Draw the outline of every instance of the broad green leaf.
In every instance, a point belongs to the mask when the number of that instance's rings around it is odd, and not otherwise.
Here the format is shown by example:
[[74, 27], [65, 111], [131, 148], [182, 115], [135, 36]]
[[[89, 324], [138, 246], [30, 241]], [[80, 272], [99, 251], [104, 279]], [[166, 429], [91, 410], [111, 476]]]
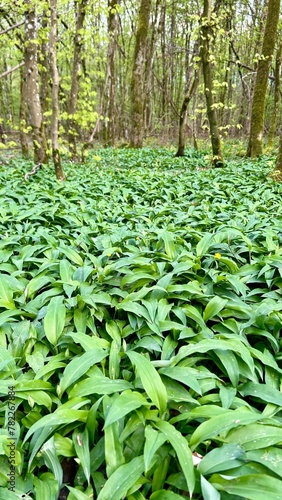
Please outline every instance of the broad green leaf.
[[219, 313], [225, 306], [228, 301], [228, 300], [222, 298], [217, 296], [214, 296], [209, 302], [206, 307], [203, 314], [203, 318], [205, 322], [206, 322], [211, 319]]
[[201, 475], [201, 487], [203, 496], [203, 500], [220, 500], [221, 497], [220, 494], [209, 481], [206, 480], [204, 476]]
[[52, 436], [41, 448], [41, 452], [46, 466], [50, 469], [51, 469], [58, 484], [58, 487], [61, 488], [63, 480], [63, 470], [57, 455], [54, 440], [54, 436]]
[[164, 435], [170, 443], [174, 449], [176, 453], [182, 471], [185, 477], [187, 484], [188, 490], [191, 496], [194, 490], [195, 484], [195, 476], [193, 460], [191, 451], [186, 440], [178, 430], [174, 426], [169, 423], [165, 421], [158, 421], [155, 425]]
[[240, 427], [237, 429], [230, 430], [227, 436], [226, 441], [233, 443], [237, 443], [242, 446], [243, 446], [246, 451], [259, 449], [268, 447], [282, 442], [282, 428], [274, 425], [258, 424], [254, 424], [250, 423], [247, 427]]
[[64, 300], [63, 296], [56, 296], [51, 299], [49, 304], [47, 307], [47, 311], [46, 315], [44, 319], [44, 328], [46, 336], [49, 341], [52, 345], [56, 346], [65, 326], [66, 309], [63, 302]]
[[204, 475], [211, 474], [215, 472], [221, 472], [226, 470], [231, 469], [241, 464], [240, 459], [243, 459], [245, 453], [243, 448], [236, 444], [225, 444], [219, 448], [215, 448], [205, 455], [197, 467], [199, 472]]
[[143, 456], [135, 458], [128, 463], [121, 465], [110, 477], [106, 482], [103, 488], [99, 494], [96, 500], [121, 500], [126, 497], [128, 491], [136, 482], [142, 476], [144, 469], [144, 463]]
[[145, 430], [145, 436], [144, 457], [145, 469], [145, 473], [148, 472], [151, 463], [155, 454], [160, 447], [166, 440], [166, 436], [162, 433], [155, 430], [149, 425], [146, 425]]
[[200, 313], [194, 306], [190, 305], [185, 305], [183, 308], [184, 311], [187, 317], [191, 319], [197, 323], [201, 328], [205, 328], [206, 326], [202, 316]]
[[183, 496], [177, 494], [171, 491], [167, 490], [159, 490], [155, 492], [150, 496], [150, 500], [179, 500], [183, 499]]
[[[86, 494], [80, 490], [76, 488], [72, 487], [68, 485], [66, 485], [68, 489], [75, 499], [80, 500], [89, 500], [91, 497], [87, 494]], [[70, 497], [69, 495], [68, 499]]]
[[93, 349], [104, 349], [108, 348], [110, 344], [107, 340], [98, 337], [87, 335], [88, 334], [77, 332], [79, 333], [72, 332], [68, 332], [65, 337], [71, 337], [74, 341], [76, 343], [80, 344], [83, 348], [85, 351]]
[[83, 261], [79, 254], [73, 249], [71, 247], [61, 246], [59, 248], [60, 252], [64, 254], [69, 260], [80, 266], [83, 266]]
[[36, 422], [31, 427], [28, 431], [25, 437], [24, 442], [37, 430], [43, 427], [50, 427], [51, 429], [59, 425], [63, 425], [77, 421], [86, 422], [88, 411], [84, 410], [64, 409], [60, 409], [60, 406], [53, 414], [46, 415], [41, 418]]
[[166, 389], [157, 371], [150, 362], [142, 355], [138, 353], [130, 350], [127, 354], [130, 360], [136, 367], [142, 383], [144, 389], [153, 403], [155, 404], [162, 414], [166, 411], [167, 403], [167, 394]]
[[282, 406], [282, 393], [276, 389], [268, 385], [262, 384], [256, 384], [252, 382], [249, 382], [240, 387], [239, 391], [242, 396], [252, 396], [256, 398], [261, 399], [262, 401], [275, 404], [280, 407]]
[[210, 248], [213, 237], [213, 235], [208, 233], [204, 235], [198, 243], [196, 247], [196, 253], [197, 257], [202, 257], [208, 250]]
[[245, 432], [248, 432], [247, 424], [250, 424], [261, 419], [261, 415], [252, 412], [245, 407], [234, 410], [231, 410], [223, 414], [210, 418], [209, 420], [202, 423], [198, 426], [192, 435], [190, 441], [190, 445], [192, 449], [196, 449], [198, 445], [206, 440], [217, 436], [233, 428], [238, 428], [238, 426], [244, 426]]
[[231, 495], [237, 495], [252, 500], [281, 500], [282, 481], [273, 477], [262, 474], [251, 474], [249, 475], [227, 479], [218, 475], [211, 478], [211, 482], [221, 491], [225, 491]]
[[282, 478], [282, 452], [281, 448], [275, 447], [270, 447], [256, 450], [251, 450], [246, 452], [246, 456], [247, 460], [257, 462], [263, 465]]
[[84, 472], [87, 481], [89, 486], [90, 480], [90, 456], [89, 441], [89, 437], [87, 428], [86, 427], [82, 433], [77, 428], [74, 432], [72, 437], [74, 446], [76, 453]]
[[60, 381], [60, 395], [71, 385], [76, 381], [89, 370], [89, 368], [99, 362], [107, 356], [107, 352], [101, 349], [91, 349], [80, 356], [76, 356], [67, 366], [64, 371], [63, 375]]
[[192, 389], [199, 394], [202, 394], [200, 385], [197, 379], [191, 372], [189, 368], [178, 366], [172, 366], [174, 367], [170, 367], [160, 368], [159, 373], [166, 376], [179, 381]]
[[107, 418], [106, 416], [104, 428], [128, 414], [143, 405], [148, 405], [147, 401], [140, 393], [129, 390], [125, 390], [119, 395], [117, 397], [110, 407], [107, 413]]
[[[54, 478], [48, 477], [51, 476], [45, 473], [46, 474], [41, 475], [40, 479], [38, 478], [33, 475], [33, 481], [35, 489], [36, 498], [40, 498], [40, 500], [49, 500], [52, 498], [56, 498], [58, 494], [58, 483]], [[26, 499], [26, 495], [24, 498]]]
[[117, 380], [113, 380], [107, 377], [93, 375], [77, 383], [71, 390], [69, 394], [69, 398], [73, 398], [79, 396], [83, 396], [95, 394], [111, 394], [117, 392], [121, 392], [128, 389], [132, 389], [132, 384], [124, 380], [119, 379]]

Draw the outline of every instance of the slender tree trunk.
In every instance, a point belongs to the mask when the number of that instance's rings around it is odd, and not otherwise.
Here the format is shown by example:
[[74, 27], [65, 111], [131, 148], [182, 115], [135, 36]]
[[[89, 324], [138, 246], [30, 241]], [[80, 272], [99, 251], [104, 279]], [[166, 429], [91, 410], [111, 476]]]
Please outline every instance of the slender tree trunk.
[[282, 182], [282, 135], [280, 132], [278, 155], [277, 155], [275, 167], [269, 175], [272, 179], [278, 182]]
[[29, 119], [32, 130], [34, 153], [34, 160], [36, 164], [44, 164], [48, 163], [48, 160], [46, 152], [46, 146], [42, 131], [42, 116], [39, 93], [39, 80], [37, 58], [37, 45], [35, 41], [37, 38], [37, 24], [36, 13], [32, 2], [29, 0], [26, 3], [27, 8], [25, 16], [25, 33], [26, 39], [25, 62], [25, 80], [27, 92], [27, 102], [29, 113]]
[[252, 105], [251, 123], [250, 134], [247, 152], [247, 156], [252, 157], [256, 157], [262, 154], [263, 150], [264, 121], [265, 113], [265, 104], [270, 65], [274, 50], [280, 9], [280, 0], [268, 0], [268, 7], [266, 23], [263, 40], [262, 53], [258, 62]]
[[[185, 134], [184, 132], [186, 115], [189, 104], [195, 93], [196, 93], [199, 82], [199, 67], [197, 64], [194, 68], [194, 73], [193, 78], [185, 94], [182, 104], [180, 113], [179, 124], [179, 129], [178, 148], [177, 152], [175, 156], [178, 157], [184, 156], [185, 146]], [[194, 50], [194, 56], [198, 55], [198, 43]]]
[[77, 135], [75, 119], [75, 115], [77, 108], [79, 85], [79, 80], [82, 57], [83, 44], [82, 35], [86, 12], [86, 8], [88, 0], [82, 0], [79, 2], [76, 0], [75, 2], [76, 20], [76, 24], [74, 42], [73, 64], [70, 96], [68, 108], [69, 117], [68, 122], [68, 137], [70, 150], [72, 159], [76, 161], [78, 160], [77, 147]]
[[58, 140], [58, 130], [59, 108], [59, 101], [58, 97], [59, 93], [59, 77], [57, 65], [57, 52], [56, 48], [57, 38], [57, 0], [50, 0], [51, 19], [50, 30], [50, 38], [49, 42], [50, 54], [50, 60], [52, 79], [52, 154], [54, 165], [56, 175], [57, 179], [61, 181], [65, 179], [63, 169], [61, 163]]
[[108, 31], [109, 39], [107, 57], [107, 61], [106, 78], [104, 94], [105, 106], [104, 114], [105, 118], [103, 125], [103, 140], [105, 146], [113, 146], [116, 138], [116, 63], [117, 42], [118, 24], [118, 15], [117, 8], [120, 4], [120, 0], [108, 0]]
[[210, 60], [210, 46], [212, 42], [213, 35], [212, 23], [213, 23], [211, 15], [212, 13], [212, 0], [204, 0], [204, 8], [202, 17], [201, 32], [201, 47], [200, 54], [202, 63], [204, 82], [206, 103], [211, 139], [213, 158], [213, 165], [216, 167], [224, 167], [223, 157], [221, 149], [220, 138], [218, 124], [217, 113], [214, 105], [212, 68]]
[[42, 32], [42, 40], [40, 48], [40, 77], [41, 82], [40, 87], [40, 101], [42, 113], [42, 133], [46, 140], [49, 136], [49, 129], [48, 131], [49, 120], [45, 114], [47, 114], [49, 110], [49, 101], [48, 97], [50, 97], [49, 92], [49, 85], [50, 73], [48, 47], [48, 39], [46, 36], [46, 32], [48, 28], [49, 20], [49, 14], [48, 10], [43, 12], [41, 28]]
[[268, 137], [267, 146], [269, 149], [273, 148], [275, 135], [277, 130], [277, 124], [279, 112], [281, 98], [280, 91], [280, 85], [281, 81], [280, 76], [281, 67], [282, 45], [281, 41], [277, 50], [275, 68], [275, 72], [274, 95], [274, 101], [272, 117]]
[[27, 157], [29, 153], [28, 134], [26, 131], [27, 123], [27, 91], [26, 80], [24, 77], [23, 71], [21, 71], [21, 90], [20, 101], [19, 120], [20, 122], [19, 126], [20, 136], [21, 150], [23, 157]]
[[144, 79], [143, 77], [145, 68], [146, 52], [146, 45], [149, 27], [149, 22], [151, 6], [151, 0], [141, 0], [138, 18], [138, 23], [136, 36], [132, 75], [131, 82], [131, 116], [130, 147], [141, 148], [143, 143], [144, 125]]

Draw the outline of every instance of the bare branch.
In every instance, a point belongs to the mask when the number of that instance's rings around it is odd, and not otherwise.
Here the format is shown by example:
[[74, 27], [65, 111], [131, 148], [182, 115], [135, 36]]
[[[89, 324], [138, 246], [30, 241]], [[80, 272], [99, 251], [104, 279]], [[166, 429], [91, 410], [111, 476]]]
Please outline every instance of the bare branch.
[[12, 26], [11, 26], [4, 30], [0, 32], [0, 36], [3, 35], [8, 32], [19, 27], [24, 24], [24, 21], [22, 21], [18, 23]]
[[14, 67], [9, 69], [4, 72], [5, 73], [0, 74], [0, 79], [8, 75], [21, 67], [26, 63], [22, 62], [20, 63]]

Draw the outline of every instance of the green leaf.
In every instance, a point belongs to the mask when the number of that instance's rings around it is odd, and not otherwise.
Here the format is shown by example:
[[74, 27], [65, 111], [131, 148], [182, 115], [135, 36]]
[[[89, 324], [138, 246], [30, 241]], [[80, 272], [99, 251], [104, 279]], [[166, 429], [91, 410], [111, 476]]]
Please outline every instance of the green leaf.
[[191, 372], [190, 368], [175, 366], [177, 367], [169, 367], [161, 368], [159, 371], [160, 374], [169, 377], [182, 383], [186, 385], [192, 389], [196, 392], [201, 395], [202, 394], [201, 387], [197, 379]]
[[183, 499], [183, 496], [181, 496], [171, 491], [162, 489], [155, 492], [150, 496], [150, 500], [179, 500]]
[[90, 484], [90, 456], [89, 441], [89, 437], [87, 428], [86, 427], [82, 433], [78, 430], [74, 430], [72, 438], [74, 446], [76, 453], [84, 472], [88, 485]]
[[282, 428], [274, 425], [258, 424], [254, 424], [250, 423], [247, 427], [240, 427], [237, 429], [230, 430], [227, 436], [226, 440], [231, 443], [237, 443], [242, 446], [243, 446], [246, 451], [264, 448], [271, 446], [275, 444], [280, 444], [282, 441]]
[[[243, 425], [246, 426], [251, 423], [261, 419], [261, 415], [252, 412], [248, 409], [243, 407], [235, 410], [227, 410], [226, 413], [210, 418], [210, 420], [204, 422], [199, 425], [191, 436], [190, 443], [191, 448], [194, 449], [202, 442], [206, 440], [214, 437], [220, 435], [230, 429], [240, 427]], [[247, 432], [248, 427], [245, 427], [245, 432]]]
[[157, 371], [150, 362], [142, 355], [138, 353], [130, 350], [127, 354], [130, 360], [136, 367], [142, 383], [144, 389], [153, 403], [155, 404], [162, 414], [166, 411], [167, 403], [167, 394], [165, 386], [162, 381]]
[[140, 393], [129, 390], [125, 390], [119, 395], [117, 397], [109, 409], [106, 417], [105, 422], [104, 428], [123, 417], [129, 413], [143, 405], [148, 405], [147, 401]]
[[201, 487], [203, 496], [203, 500], [220, 500], [221, 497], [219, 492], [214, 488], [214, 486], [201, 475]]
[[138, 480], [142, 476], [144, 469], [144, 463], [143, 456], [139, 456], [141, 457], [136, 457], [128, 463], [120, 466], [110, 477], [106, 482], [103, 488], [99, 494], [96, 500], [121, 500], [126, 497], [128, 491]]
[[112, 394], [116, 392], [120, 392], [128, 389], [132, 389], [132, 384], [124, 380], [116, 379], [118, 380], [113, 380], [107, 377], [100, 376], [96, 375], [91, 375], [86, 379], [79, 382], [72, 388], [69, 394], [69, 398], [73, 398], [79, 396], [85, 396], [95, 394]]
[[199, 464], [197, 468], [200, 473], [205, 475], [214, 473], [215, 472], [220, 472], [237, 467], [243, 462], [238, 461], [243, 458], [245, 453], [243, 448], [236, 444], [225, 444], [219, 448], [215, 448], [205, 455]]
[[145, 430], [145, 436], [144, 457], [145, 469], [145, 473], [147, 473], [151, 465], [150, 465], [153, 459], [155, 454], [160, 447], [166, 440], [166, 438], [164, 434], [157, 431], [153, 429], [150, 425], [146, 425]]
[[196, 253], [197, 257], [202, 257], [207, 251], [210, 248], [213, 237], [213, 235], [208, 233], [207, 232], [201, 239], [196, 246]]
[[217, 475], [217, 476], [211, 478], [211, 482], [221, 491], [227, 492], [231, 495], [237, 495], [252, 500], [281, 500], [282, 481], [273, 477], [262, 474], [251, 474], [243, 476], [227, 479]]
[[46, 315], [44, 319], [44, 328], [46, 336], [49, 341], [52, 345], [56, 346], [65, 326], [66, 309], [64, 305], [64, 296], [56, 296], [51, 299], [49, 304], [47, 307], [47, 311]]
[[60, 409], [60, 406], [54, 413], [44, 416], [34, 423], [28, 431], [25, 437], [24, 442], [37, 430], [43, 427], [50, 427], [51, 429], [59, 425], [63, 425], [77, 421], [86, 422], [88, 413], [89, 412], [84, 410], [64, 409]]
[[71, 385], [76, 381], [89, 370], [89, 368], [99, 362], [107, 356], [107, 352], [101, 349], [91, 349], [80, 356], [76, 356], [67, 366], [64, 371], [63, 375], [60, 382], [60, 395]]
[[278, 390], [267, 385], [263, 384], [258, 384], [251, 382], [249, 382], [240, 387], [239, 391], [242, 396], [252, 396], [261, 400], [265, 402], [276, 404], [277, 406], [282, 407], [282, 393]]
[[155, 425], [165, 436], [168, 441], [170, 442], [176, 453], [182, 471], [185, 477], [190, 495], [192, 496], [194, 490], [195, 484], [195, 477], [193, 461], [192, 457], [192, 453], [185, 438], [182, 435], [174, 426], [167, 422], [163, 421], [158, 421]]
[[211, 319], [219, 313], [225, 306], [228, 301], [228, 300], [222, 298], [217, 296], [214, 296], [209, 302], [206, 307], [203, 314], [203, 318], [205, 322], [206, 322]]

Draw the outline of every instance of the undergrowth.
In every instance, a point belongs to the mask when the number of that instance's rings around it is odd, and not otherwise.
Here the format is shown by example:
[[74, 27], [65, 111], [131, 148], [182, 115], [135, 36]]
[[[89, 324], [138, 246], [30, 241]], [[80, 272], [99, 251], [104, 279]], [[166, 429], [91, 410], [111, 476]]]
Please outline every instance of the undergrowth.
[[[282, 308], [281, 187], [266, 176], [274, 165], [270, 156], [257, 161], [231, 160], [223, 170], [210, 169], [207, 155], [191, 150], [182, 158], [174, 158], [172, 150], [147, 148], [139, 151], [106, 149], [93, 152], [85, 165], [64, 164], [67, 182], [57, 183], [51, 168], [46, 168], [24, 182], [24, 173], [31, 168], [26, 161], [14, 158], [0, 170], [0, 226], [1, 230], [0, 255], [0, 420], [0, 499], [34, 499], [163, 500], [175, 500], [185, 497], [208, 500], [249, 499], [275, 500], [281, 498], [282, 474], [281, 314]], [[16, 474], [16, 486], [13, 492], [10, 474], [14, 459]], [[16, 444], [15, 457], [11, 455], [11, 441]], [[11, 435], [13, 416], [15, 435]]]

